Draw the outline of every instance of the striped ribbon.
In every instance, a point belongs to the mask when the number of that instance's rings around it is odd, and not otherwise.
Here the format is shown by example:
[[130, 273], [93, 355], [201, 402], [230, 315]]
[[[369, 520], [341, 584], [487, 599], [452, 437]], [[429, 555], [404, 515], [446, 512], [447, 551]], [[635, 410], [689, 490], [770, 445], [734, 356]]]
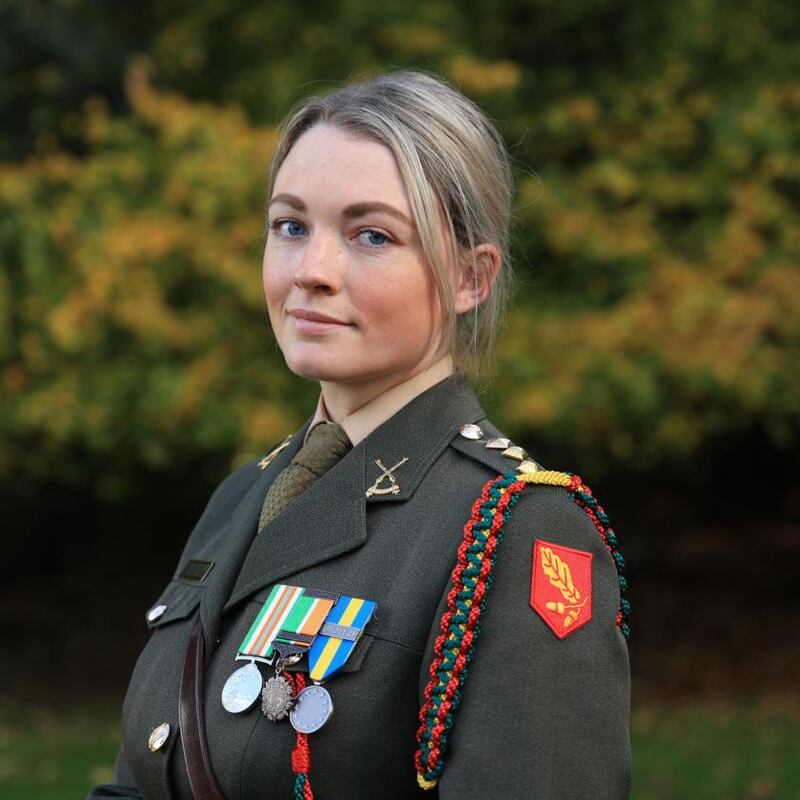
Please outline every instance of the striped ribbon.
[[[316, 682], [322, 682], [338, 671], [350, 656], [360, 635], [376, 609], [376, 602], [358, 598], [341, 596], [325, 621], [325, 626], [314, 641], [308, 654], [310, 679]], [[339, 636], [326, 634], [326, 628], [330, 625], [348, 628], [354, 631], [352, 637], [347, 639]]]
[[237, 659], [247, 658], [271, 663], [275, 653], [274, 645], [280, 643], [302, 648], [309, 647], [339, 595], [317, 592], [300, 587], [277, 584], [272, 589], [265, 603], [239, 647]]

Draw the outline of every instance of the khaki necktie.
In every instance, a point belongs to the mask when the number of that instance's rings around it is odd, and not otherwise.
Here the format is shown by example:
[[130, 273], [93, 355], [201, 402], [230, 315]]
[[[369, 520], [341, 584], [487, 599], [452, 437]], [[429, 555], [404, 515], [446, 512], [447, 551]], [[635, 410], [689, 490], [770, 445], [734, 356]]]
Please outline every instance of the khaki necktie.
[[280, 474], [276, 478], [266, 494], [259, 519], [258, 532], [261, 533], [268, 523], [284, 510], [291, 502], [311, 485], [315, 480], [323, 475], [351, 449], [352, 445], [343, 429], [335, 423], [322, 423], [314, 427], [308, 435], [306, 442]]

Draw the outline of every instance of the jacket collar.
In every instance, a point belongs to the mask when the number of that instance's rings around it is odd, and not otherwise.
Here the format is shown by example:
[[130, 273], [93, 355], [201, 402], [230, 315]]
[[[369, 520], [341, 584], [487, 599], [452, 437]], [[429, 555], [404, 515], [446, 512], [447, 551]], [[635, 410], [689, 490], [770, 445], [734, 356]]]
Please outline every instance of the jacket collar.
[[[302, 443], [310, 421], [294, 435], [291, 443], [255, 482], [236, 509], [227, 533], [232, 540], [253, 540], [225, 607], [230, 607], [281, 578], [343, 554], [364, 544], [367, 539], [366, 504], [406, 501], [410, 498], [431, 466], [457, 435], [461, 424], [483, 420], [485, 414], [463, 375], [457, 372], [415, 398], [363, 440], [327, 473], [313, 484], [268, 525], [264, 532], [252, 539], [265, 493], [281, 469], [287, 465]], [[392, 471], [396, 483], [385, 477], [379, 481], [383, 473], [377, 461], [389, 470], [404, 459], [408, 460]], [[380, 489], [395, 487], [397, 493], [373, 493], [367, 498], [367, 490], [376, 485]]]
[[[365, 497], [368, 503], [395, 502], [407, 500], [412, 495], [431, 466], [458, 433], [463, 424], [476, 422], [484, 418], [484, 412], [463, 374], [455, 373], [411, 401], [363, 441], [366, 470]], [[377, 462], [390, 469], [404, 459], [409, 459], [394, 471], [395, 485], [386, 476], [378, 483], [383, 473]], [[394, 486], [398, 491], [392, 494], [374, 493], [366, 498], [366, 492], [377, 483], [379, 491]]]
[[[368, 401], [349, 414], [337, 420], [348, 436], [355, 447], [372, 432], [415, 398], [454, 372], [452, 357], [448, 354], [440, 358], [423, 371], [391, 387], [378, 396]], [[309, 431], [316, 423], [331, 420], [321, 391], [316, 412], [310, 424]]]

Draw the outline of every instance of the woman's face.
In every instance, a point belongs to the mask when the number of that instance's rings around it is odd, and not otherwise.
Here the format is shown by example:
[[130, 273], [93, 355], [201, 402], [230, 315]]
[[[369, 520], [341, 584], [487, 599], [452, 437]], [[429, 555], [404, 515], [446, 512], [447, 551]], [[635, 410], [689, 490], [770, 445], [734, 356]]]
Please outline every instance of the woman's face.
[[269, 229], [263, 260], [263, 285], [271, 325], [289, 368], [300, 376], [350, 387], [368, 398], [423, 370], [438, 356], [442, 324], [435, 285], [418, 236], [407, 197], [393, 154], [385, 145], [321, 123], [301, 135], [279, 169], [269, 207]]

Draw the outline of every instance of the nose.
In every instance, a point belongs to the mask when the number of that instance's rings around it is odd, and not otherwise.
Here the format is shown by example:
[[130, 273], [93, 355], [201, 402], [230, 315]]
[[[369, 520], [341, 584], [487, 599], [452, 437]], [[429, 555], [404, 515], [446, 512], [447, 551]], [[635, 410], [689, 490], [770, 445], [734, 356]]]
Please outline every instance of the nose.
[[334, 294], [340, 290], [342, 282], [344, 254], [335, 232], [318, 229], [309, 236], [296, 269], [294, 276], [294, 284], [305, 291]]

